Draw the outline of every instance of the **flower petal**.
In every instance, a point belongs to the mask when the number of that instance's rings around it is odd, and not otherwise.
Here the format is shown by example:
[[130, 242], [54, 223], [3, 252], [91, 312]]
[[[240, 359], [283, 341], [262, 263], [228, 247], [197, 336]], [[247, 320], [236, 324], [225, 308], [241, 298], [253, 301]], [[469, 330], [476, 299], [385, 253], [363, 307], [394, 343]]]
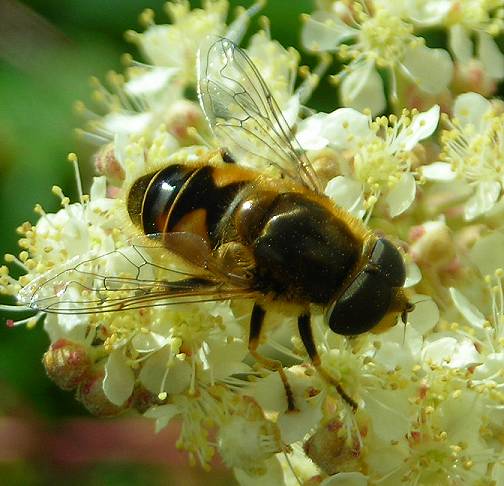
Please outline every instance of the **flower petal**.
[[353, 108], [359, 111], [370, 110], [373, 116], [382, 113], [386, 106], [386, 101], [384, 91], [383, 80], [376, 70], [373, 62], [368, 62], [351, 71], [343, 80], [340, 87], [340, 93], [342, 105]]
[[461, 24], [457, 24], [450, 28], [449, 33], [449, 46], [456, 60], [462, 63], [466, 63], [470, 61], [472, 57], [473, 53], [473, 45], [469, 33]]
[[124, 88], [127, 93], [134, 96], [142, 96], [155, 94], [162, 89], [180, 72], [180, 68], [169, 68], [157, 67], [148, 70], [141, 74], [132, 78], [131, 80], [127, 82]]
[[90, 199], [95, 200], [102, 199], [106, 197], [107, 185], [107, 179], [104, 175], [100, 177], [93, 177], [93, 182], [90, 189]]
[[417, 1], [408, 4], [408, 15], [411, 20], [416, 23], [424, 26], [438, 24], [444, 21], [445, 17], [453, 7], [453, 0], [437, 0], [433, 1]]
[[153, 419], [156, 419], [156, 423], [155, 432], [157, 433], [169, 424], [169, 423], [174, 417], [180, 413], [178, 407], [172, 404], [166, 404], [168, 405], [154, 406], [148, 409], [144, 414], [145, 417]]
[[386, 196], [385, 200], [389, 207], [389, 213], [392, 218], [401, 214], [409, 208], [415, 198], [416, 192], [416, 184], [414, 176], [410, 173], [404, 173], [399, 181]]
[[482, 275], [493, 275], [496, 269], [500, 268], [504, 268], [504, 234], [498, 231], [497, 231], [477, 240], [470, 253], [471, 260], [478, 268]]
[[234, 468], [234, 475], [240, 486], [255, 486], [259, 484], [281, 486], [285, 486], [284, 476], [282, 468], [276, 456], [264, 461], [264, 465], [266, 466], [266, 472], [261, 475], [250, 475], [242, 469]]
[[166, 392], [169, 394], [175, 394], [183, 392], [189, 387], [192, 374], [191, 366], [188, 363], [174, 359], [172, 364], [167, 368], [171, 352], [168, 346], [155, 353], [147, 359], [139, 374], [139, 381], [151, 392], [157, 394], [161, 392]]
[[112, 134], [132, 134], [143, 133], [152, 120], [153, 114], [148, 112], [135, 114], [134, 113], [128, 114], [116, 112], [106, 115], [103, 119], [104, 128]]
[[478, 52], [478, 56], [482, 63], [486, 74], [492, 78], [499, 80], [504, 78], [504, 57], [492, 36], [484, 32], [479, 32]]
[[340, 108], [327, 115], [321, 126], [321, 135], [328, 140], [332, 147], [338, 149], [355, 149], [358, 143], [362, 143], [366, 138], [374, 136], [369, 125], [370, 124], [369, 117], [358, 111], [352, 108]]
[[428, 110], [428, 111], [420, 113], [414, 116], [409, 126], [401, 130], [394, 142], [391, 148], [394, 151], [402, 150], [405, 151], [411, 151], [417, 144], [421, 140], [428, 138], [436, 129], [439, 121], [440, 109], [439, 105], [435, 105]]
[[377, 435], [380, 439], [389, 442], [392, 440], [399, 440], [408, 432], [411, 425], [408, 418], [411, 412], [407, 397], [407, 391], [403, 390], [391, 390], [375, 389], [365, 397], [366, 406], [366, 410], [373, 422], [373, 433]]
[[409, 77], [424, 91], [431, 94], [436, 94], [440, 93], [446, 89], [452, 78], [453, 74], [453, 63], [447, 51], [443, 49], [432, 49], [422, 45], [417, 47], [408, 49], [405, 55], [402, 65], [406, 75]]
[[120, 406], [130, 397], [134, 387], [135, 379], [134, 374], [131, 368], [128, 364], [127, 360], [122, 350], [118, 349], [113, 351], [110, 355], [105, 366], [105, 375], [103, 383], [103, 390], [108, 399], [114, 404]]
[[409, 261], [406, 265], [406, 279], [404, 285], [405, 288], [409, 288], [415, 285], [421, 281], [422, 277], [421, 271], [417, 265], [413, 262]]
[[140, 332], [136, 334], [133, 338], [131, 342], [134, 349], [140, 353], [151, 352], [161, 348], [167, 344], [170, 338], [158, 334], [153, 332], [145, 333]]
[[462, 126], [472, 125], [477, 132], [481, 131], [483, 123], [483, 118], [486, 112], [488, 112], [491, 108], [490, 101], [485, 98], [481, 95], [477, 93], [469, 92], [471, 93], [465, 93], [457, 97], [454, 103], [453, 112], [453, 116], [460, 122]]
[[305, 119], [299, 123], [297, 132], [296, 133], [296, 139], [304, 150], [320, 150], [327, 146], [329, 142], [327, 138], [322, 133], [323, 126], [328, 116], [326, 113], [318, 113]]
[[232, 342], [212, 343], [208, 357], [208, 363], [214, 380], [220, 380], [237, 373], [247, 373], [251, 368], [246, 364], [243, 361], [248, 352], [248, 347], [244, 342], [237, 340]]
[[415, 302], [415, 308], [412, 312], [408, 314], [408, 321], [420, 334], [425, 335], [434, 328], [434, 326], [438, 323], [440, 315], [439, 309], [435, 302], [430, 297], [423, 295], [416, 295], [414, 300]]
[[436, 181], [447, 182], [451, 181], [456, 177], [456, 173], [452, 169], [451, 164], [443, 162], [434, 162], [421, 168], [422, 174], [427, 180]]
[[358, 472], [342, 472], [325, 479], [319, 486], [368, 486], [368, 478], [362, 474]]
[[341, 43], [358, 35], [358, 31], [342, 21], [340, 17], [335, 13], [330, 13], [322, 11], [317, 11], [307, 18], [306, 22], [303, 29], [301, 38], [303, 46], [310, 50], [319, 51], [334, 51]]
[[329, 181], [325, 189], [324, 193], [339, 206], [345, 209], [357, 218], [361, 218], [365, 214], [363, 191], [363, 187], [361, 183], [349, 177], [341, 176], [337, 176]]
[[495, 204], [501, 192], [501, 186], [499, 182], [495, 181], [483, 181], [478, 184], [474, 195], [466, 202], [464, 213], [466, 220], [470, 221], [490, 210]]
[[463, 294], [453, 287], [449, 289], [449, 291], [451, 296], [454, 304], [457, 309], [462, 315], [470, 326], [480, 329], [483, 329], [484, 324], [486, 320], [483, 314], [472, 304], [469, 301]]
[[427, 343], [424, 347], [422, 353], [423, 360], [427, 361], [431, 361], [439, 365], [445, 366], [449, 368], [463, 368], [471, 366], [480, 362], [481, 358], [476, 350], [472, 341], [465, 338], [459, 341], [453, 337], [441, 337]]
[[[83, 315], [69, 315], [47, 314], [44, 321], [44, 329], [53, 343], [59, 339], [64, 338], [70, 339], [76, 341], [84, 342], [89, 331], [89, 316]], [[80, 318], [80, 322], [73, 322], [70, 326], [67, 321], [67, 317]]]

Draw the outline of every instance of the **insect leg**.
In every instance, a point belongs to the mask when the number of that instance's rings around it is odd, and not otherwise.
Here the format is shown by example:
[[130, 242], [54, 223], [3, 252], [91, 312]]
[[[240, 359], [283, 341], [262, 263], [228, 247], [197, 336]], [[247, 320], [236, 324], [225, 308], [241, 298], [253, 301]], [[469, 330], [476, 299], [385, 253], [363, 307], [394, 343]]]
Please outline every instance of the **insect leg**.
[[287, 398], [288, 406], [288, 411], [296, 411], [292, 390], [289, 383], [281, 362], [276, 360], [265, 358], [256, 351], [259, 344], [261, 332], [266, 312], [259, 304], [255, 303], [252, 312], [250, 323], [250, 330], [248, 348], [251, 355], [260, 363], [265, 367], [274, 371], [278, 371], [284, 386]]
[[298, 328], [301, 339], [310, 358], [313, 364], [319, 373], [326, 381], [334, 386], [341, 397], [347, 404], [351, 406], [354, 412], [357, 410], [358, 406], [356, 402], [349, 396], [338, 382], [326, 371], [322, 368], [320, 356], [317, 351], [313, 335], [309, 313], [303, 313], [298, 318]]

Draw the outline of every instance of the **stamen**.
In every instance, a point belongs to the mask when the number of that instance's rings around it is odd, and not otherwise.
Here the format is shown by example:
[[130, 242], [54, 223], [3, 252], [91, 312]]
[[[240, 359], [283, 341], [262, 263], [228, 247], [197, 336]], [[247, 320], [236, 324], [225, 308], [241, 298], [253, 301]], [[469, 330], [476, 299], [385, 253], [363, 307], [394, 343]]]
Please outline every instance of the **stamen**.
[[64, 195], [63, 191], [62, 191], [61, 187], [54, 185], [52, 188], [52, 193], [61, 199], [61, 204], [64, 208], [68, 207], [70, 203], [70, 199]]
[[78, 158], [76, 154], [74, 153], [69, 153], [68, 155], [68, 159], [70, 163], [72, 163], [74, 170], [75, 179], [77, 187], [77, 192], [79, 197], [79, 201], [83, 201], [83, 196], [82, 181], [78, 162]]
[[225, 36], [234, 42], [239, 44], [243, 38], [247, 29], [251, 18], [255, 16], [261, 9], [263, 9], [266, 3], [266, 0], [257, 0], [249, 9], [245, 10], [240, 9], [237, 13], [237, 17], [229, 26]]
[[107, 137], [78, 128], [74, 130], [78, 137], [94, 145], [104, 145], [110, 141], [110, 137]]
[[14, 305], [0, 304], [0, 311], [9, 312], [24, 312], [32, 310], [31, 308], [25, 306], [19, 305]]
[[[24, 263], [18, 258], [14, 255], [10, 254], [4, 254], [4, 259], [6, 263], [13, 263], [15, 264], [25, 272], [28, 273], [28, 269]], [[27, 252], [22, 252], [25, 253]]]
[[38, 312], [36, 315], [20, 320], [16, 321], [12, 319], [10, 319], [6, 320], [6, 326], [10, 328], [17, 327], [21, 325], [26, 325], [27, 328], [30, 329], [34, 328], [40, 319], [41, 317], [45, 315], [46, 314], [42, 312]]
[[[294, 93], [294, 94], [298, 96], [300, 103], [303, 104], [312, 96], [313, 92], [318, 85], [320, 81], [324, 75], [332, 61], [331, 56], [325, 53], [320, 56], [319, 62], [311, 74], [308, 69], [305, 78]], [[292, 80], [293, 84], [295, 80], [293, 76]]]

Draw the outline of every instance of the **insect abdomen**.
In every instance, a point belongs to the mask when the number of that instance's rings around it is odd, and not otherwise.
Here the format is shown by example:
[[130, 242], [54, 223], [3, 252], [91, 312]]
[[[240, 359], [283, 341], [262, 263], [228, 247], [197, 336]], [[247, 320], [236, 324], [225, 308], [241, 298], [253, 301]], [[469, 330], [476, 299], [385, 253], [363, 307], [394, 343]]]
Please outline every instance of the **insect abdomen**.
[[[217, 228], [229, 205], [245, 182], [250, 179], [250, 173], [236, 168], [237, 179], [222, 180], [222, 169], [208, 165], [199, 166], [179, 165], [171, 165], [154, 173], [148, 174], [138, 179], [131, 187], [128, 198], [128, 211], [133, 222], [146, 234], [165, 233], [177, 231], [189, 232], [200, 235], [208, 241], [213, 249], [217, 245], [219, 238]], [[229, 173], [230, 168], [224, 169]]]

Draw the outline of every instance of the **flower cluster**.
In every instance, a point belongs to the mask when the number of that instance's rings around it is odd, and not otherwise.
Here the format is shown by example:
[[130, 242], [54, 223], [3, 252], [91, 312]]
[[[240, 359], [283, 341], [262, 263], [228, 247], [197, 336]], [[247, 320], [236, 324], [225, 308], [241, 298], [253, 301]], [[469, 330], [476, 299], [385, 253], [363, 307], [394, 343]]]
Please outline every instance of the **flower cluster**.
[[[72, 203], [58, 186], [52, 190], [61, 201], [61, 210], [51, 214], [36, 206], [38, 221], [19, 226], [21, 253], [4, 257], [8, 266], [0, 267], [0, 292], [14, 301], [0, 309], [23, 317], [7, 320], [7, 326], [43, 324], [51, 343], [43, 359], [48, 376], [62, 389], [71, 390], [90, 412], [101, 417], [137, 412], [154, 421], [158, 431], [176, 419], [182, 426], [177, 447], [187, 451], [192, 462], [209, 469], [218, 454], [242, 485], [326, 486], [379, 484], [432, 485], [504, 485], [504, 372], [504, 109], [495, 95], [497, 83], [504, 78], [504, 57], [496, 43], [504, 27], [504, 0], [318, 0], [315, 12], [303, 17], [301, 37], [304, 48], [321, 56], [313, 72], [299, 66], [300, 54], [272, 40], [268, 22], [244, 44], [243, 37], [264, 2], [258, 1], [229, 20], [227, 0], [206, 0], [201, 9], [191, 9], [188, 1], [167, 2], [171, 24], [155, 24], [152, 10], [142, 13], [145, 32], [126, 34], [142, 51], [146, 64], [129, 59], [126, 74], [111, 73], [105, 85], [95, 80], [95, 107], [76, 106], [88, 120], [80, 134], [98, 145], [94, 159], [97, 175], [87, 195]], [[187, 254], [203, 260], [202, 268], [213, 269], [202, 240], [187, 238], [182, 250], [170, 252], [170, 240], [145, 239], [129, 216], [130, 188], [146, 174], [168, 166], [209, 163], [220, 166], [236, 155], [219, 146], [196, 98], [198, 51], [210, 36], [221, 36], [241, 45], [276, 100], [272, 131], [291, 127], [296, 136], [290, 156], [301, 158], [304, 149], [327, 198], [375, 232], [385, 235], [400, 248], [406, 263], [406, 293], [415, 307], [405, 323], [350, 338], [329, 331], [323, 309], [311, 307], [312, 329], [321, 363], [312, 363], [296, 329], [297, 312], [272, 299], [257, 352], [273, 366], [256, 361], [248, 350], [252, 302], [237, 291], [238, 298], [186, 298]], [[337, 82], [343, 107], [324, 113], [308, 108], [310, 95], [328, 68], [332, 52], [339, 58], [340, 71], [327, 77]], [[431, 48], [432, 29], [445, 31], [447, 44]], [[340, 390], [358, 404], [354, 411]], [[231, 78], [219, 88], [232, 90]], [[174, 299], [167, 298], [167, 288], [177, 292]]]

